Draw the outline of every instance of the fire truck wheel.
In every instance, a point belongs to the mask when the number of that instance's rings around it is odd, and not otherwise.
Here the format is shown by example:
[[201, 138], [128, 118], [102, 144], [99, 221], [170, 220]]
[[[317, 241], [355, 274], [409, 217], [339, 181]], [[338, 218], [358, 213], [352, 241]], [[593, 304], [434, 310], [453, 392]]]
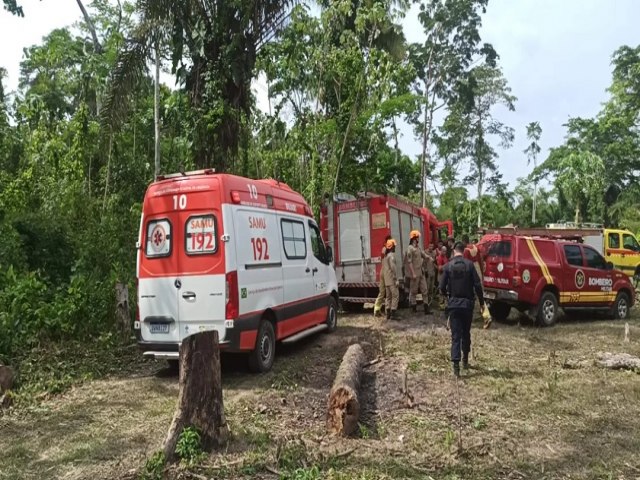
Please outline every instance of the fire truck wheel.
[[612, 315], [614, 319], [626, 319], [629, 314], [629, 306], [630, 302], [627, 294], [623, 292], [619, 292], [617, 296], [614, 304], [612, 310]]
[[267, 319], [262, 319], [259, 325], [255, 349], [249, 354], [249, 367], [252, 372], [257, 373], [261, 373], [268, 372], [271, 368], [273, 364], [275, 355], [275, 336], [273, 324]]
[[337, 328], [337, 319], [338, 315], [337, 308], [337, 304], [335, 298], [331, 296], [329, 301], [329, 305], [327, 315], [326, 323], [328, 327], [326, 331], [328, 333], [334, 332]]
[[511, 310], [511, 306], [505, 303], [499, 302], [490, 302], [489, 309], [491, 316], [495, 321], [500, 322], [504, 322], [507, 320]]
[[555, 324], [558, 316], [558, 301], [556, 296], [553, 292], [547, 291], [542, 294], [542, 295], [538, 305], [537, 320], [540, 325], [545, 326], [551, 326]]

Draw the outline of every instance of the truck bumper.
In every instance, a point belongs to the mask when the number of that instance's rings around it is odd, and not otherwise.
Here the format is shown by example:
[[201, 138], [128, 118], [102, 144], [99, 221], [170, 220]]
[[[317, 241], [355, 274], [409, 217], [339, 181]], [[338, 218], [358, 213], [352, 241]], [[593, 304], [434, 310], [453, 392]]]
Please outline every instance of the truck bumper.
[[511, 290], [506, 290], [500, 289], [486, 288], [484, 291], [484, 298], [489, 301], [502, 301], [508, 303], [517, 303], [519, 299], [518, 298], [518, 292]]

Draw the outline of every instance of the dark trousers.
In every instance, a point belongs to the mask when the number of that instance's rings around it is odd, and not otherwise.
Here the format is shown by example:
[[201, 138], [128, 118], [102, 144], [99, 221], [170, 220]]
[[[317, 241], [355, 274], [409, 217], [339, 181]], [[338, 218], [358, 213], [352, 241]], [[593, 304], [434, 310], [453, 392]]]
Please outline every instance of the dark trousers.
[[458, 364], [462, 358], [467, 359], [470, 351], [471, 343], [471, 335], [470, 333], [473, 316], [473, 309], [468, 309], [449, 309], [449, 315], [452, 341], [451, 346], [451, 361]]

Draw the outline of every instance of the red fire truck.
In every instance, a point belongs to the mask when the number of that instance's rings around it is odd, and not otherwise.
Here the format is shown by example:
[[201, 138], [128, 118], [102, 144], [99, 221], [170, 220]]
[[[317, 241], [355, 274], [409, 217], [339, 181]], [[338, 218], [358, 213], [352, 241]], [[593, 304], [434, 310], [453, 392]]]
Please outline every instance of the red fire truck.
[[[387, 194], [364, 193], [355, 197], [350, 195], [340, 194], [332, 201], [326, 199], [321, 208], [321, 235], [326, 244], [332, 249], [340, 297], [344, 310], [355, 311], [362, 309], [365, 303], [373, 303], [378, 294], [378, 281], [382, 262], [381, 251], [386, 237], [390, 235], [397, 241], [396, 258], [398, 272], [403, 272], [402, 260], [409, 243], [410, 230], [417, 230], [421, 232], [425, 248], [454, 233], [452, 221], [439, 221], [432, 212], [398, 196]], [[408, 293], [401, 280], [400, 291], [401, 304], [406, 303]]]

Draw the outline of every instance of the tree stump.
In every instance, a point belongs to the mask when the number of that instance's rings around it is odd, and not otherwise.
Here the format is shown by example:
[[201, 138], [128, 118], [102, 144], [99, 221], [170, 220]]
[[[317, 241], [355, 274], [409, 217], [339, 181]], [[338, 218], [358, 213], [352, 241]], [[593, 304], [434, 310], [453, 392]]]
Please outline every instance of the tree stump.
[[15, 375], [13, 370], [11, 367], [0, 364], [0, 395], [12, 389], [13, 387]]
[[128, 287], [126, 284], [118, 282], [115, 287], [116, 291], [116, 317], [119, 329], [124, 339], [129, 337], [131, 330], [131, 320], [129, 308], [129, 296]]
[[334, 383], [329, 396], [328, 404], [327, 427], [330, 432], [340, 435], [347, 436], [355, 432], [357, 428], [360, 411], [358, 392], [361, 381], [362, 372], [366, 359], [363, 349], [359, 344], [354, 344], [347, 349], [337, 373]]
[[197, 429], [201, 436], [202, 447], [204, 451], [209, 451], [220, 446], [226, 441], [227, 429], [224, 415], [221, 376], [220, 358], [218, 333], [214, 330], [194, 334], [184, 339], [180, 347], [179, 392], [176, 411], [165, 441], [163, 449], [167, 461], [175, 460], [175, 450], [177, 442], [184, 428], [193, 427]]

